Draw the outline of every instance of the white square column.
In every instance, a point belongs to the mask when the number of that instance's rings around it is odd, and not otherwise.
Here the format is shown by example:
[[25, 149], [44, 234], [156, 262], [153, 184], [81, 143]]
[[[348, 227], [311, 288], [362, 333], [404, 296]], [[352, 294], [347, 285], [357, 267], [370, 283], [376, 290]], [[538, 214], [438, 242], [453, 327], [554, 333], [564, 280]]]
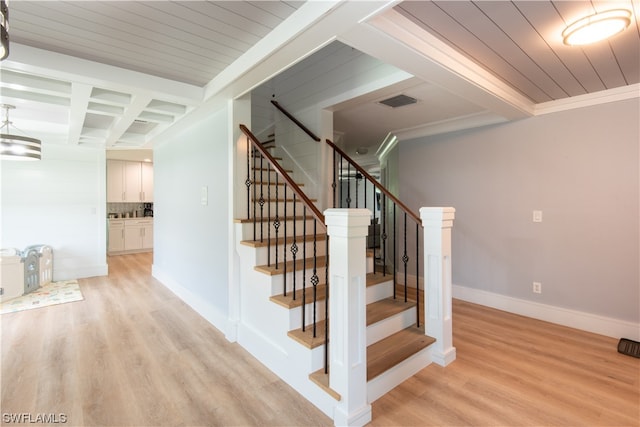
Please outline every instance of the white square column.
[[444, 367], [456, 359], [456, 350], [452, 343], [452, 296], [451, 231], [455, 214], [455, 209], [451, 207], [424, 207], [419, 210], [424, 230], [424, 283], [425, 333], [437, 340], [432, 346], [433, 361]]
[[366, 314], [366, 238], [372, 212], [366, 209], [329, 209], [324, 212], [329, 239], [329, 386], [341, 395], [341, 399], [336, 407], [334, 414], [334, 425], [339, 426], [362, 426], [371, 421], [371, 406], [367, 400]]

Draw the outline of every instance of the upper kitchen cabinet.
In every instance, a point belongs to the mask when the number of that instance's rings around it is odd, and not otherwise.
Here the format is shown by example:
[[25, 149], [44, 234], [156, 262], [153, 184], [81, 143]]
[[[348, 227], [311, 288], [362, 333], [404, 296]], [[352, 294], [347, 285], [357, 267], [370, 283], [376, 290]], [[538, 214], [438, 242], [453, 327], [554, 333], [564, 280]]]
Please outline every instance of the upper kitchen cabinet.
[[132, 161], [118, 160], [107, 160], [107, 202], [153, 202], [153, 165], [149, 163]]

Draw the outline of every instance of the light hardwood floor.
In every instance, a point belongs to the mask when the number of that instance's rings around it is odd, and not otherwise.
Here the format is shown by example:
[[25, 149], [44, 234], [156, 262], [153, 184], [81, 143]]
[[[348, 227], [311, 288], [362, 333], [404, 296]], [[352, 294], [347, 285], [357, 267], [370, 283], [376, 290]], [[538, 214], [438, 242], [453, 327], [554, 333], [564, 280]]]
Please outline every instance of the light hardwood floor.
[[[331, 421], [236, 344], [229, 343], [224, 336], [150, 276], [151, 254], [109, 257], [110, 276], [80, 280], [85, 301], [3, 315], [0, 320], [2, 336], [1, 413], [64, 413], [68, 418], [67, 425], [151, 426], [206, 425], [331, 425]], [[373, 404], [373, 426], [536, 426], [540, 425], [637, 426], [640, 422], [640, 360], [616, 353], [617, 340], [554, 325], [458, 301], [454, 305], [454, 344], [457, 348], [457, 360], [445, 369], [432, 364]]]

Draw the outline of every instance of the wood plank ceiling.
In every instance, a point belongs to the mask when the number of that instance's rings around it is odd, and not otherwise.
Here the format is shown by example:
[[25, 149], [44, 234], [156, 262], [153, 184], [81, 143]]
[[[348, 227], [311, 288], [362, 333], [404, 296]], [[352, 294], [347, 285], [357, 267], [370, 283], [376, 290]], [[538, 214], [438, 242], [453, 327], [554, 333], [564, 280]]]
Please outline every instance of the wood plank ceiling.
[[[555, 1], [408, 1], [396, 6], [396, 10], [421, 27], [502, 80], [535, 103], [541, 103], [640, 83], [640, 26], [636, 18], [640, 12], [640, 3], [636, 1]], [[621, 7], [632, 10], [634, 15], [631, 27], [622, 33], [604, 42], [582, 47], [568, 46], [562, 43], [561, 31], [567, 25], [583, 17], [597, 12]]]
[[300, 6], [300, 1], [254, 1], [250, 2], [230, 1], [57, 1], [15, 1], [10, 4], [11, 41], [86, 59], [202, 87], [270, 32]]

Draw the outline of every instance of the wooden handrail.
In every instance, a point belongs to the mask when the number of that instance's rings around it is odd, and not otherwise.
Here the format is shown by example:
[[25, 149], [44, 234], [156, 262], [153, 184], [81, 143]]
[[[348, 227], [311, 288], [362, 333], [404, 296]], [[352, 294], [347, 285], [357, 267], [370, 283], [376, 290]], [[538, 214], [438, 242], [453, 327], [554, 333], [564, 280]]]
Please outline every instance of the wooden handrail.
[[392, 194], [381, 184], [343, 151], [330, 140], [326, 138], [326, 143], [340, 154], [344, 158], [361, 174], [392, 201], [398, 206], [416, 222], [422, 227], [422, 223], [420, 218], [398, 199]]
[[291, 188], [294, 192], [311, 211], [313, 216], [324, 226], [325, 222], [325, 217], [286, 172], [277, 162], [270, 153], [265, 150], [262, 145], [252, 133], [245, 125], [240, 124], [240, 129], [252, 142], [255, 147], [271, 164], [276, 171]]
[[322, 140], [317, 136], [304, 125], [293, 116], [276, 101], [271, 99], [271, 103], [277, 108], [291, 120], [306, 133], [313, 139], [318, 142]]

